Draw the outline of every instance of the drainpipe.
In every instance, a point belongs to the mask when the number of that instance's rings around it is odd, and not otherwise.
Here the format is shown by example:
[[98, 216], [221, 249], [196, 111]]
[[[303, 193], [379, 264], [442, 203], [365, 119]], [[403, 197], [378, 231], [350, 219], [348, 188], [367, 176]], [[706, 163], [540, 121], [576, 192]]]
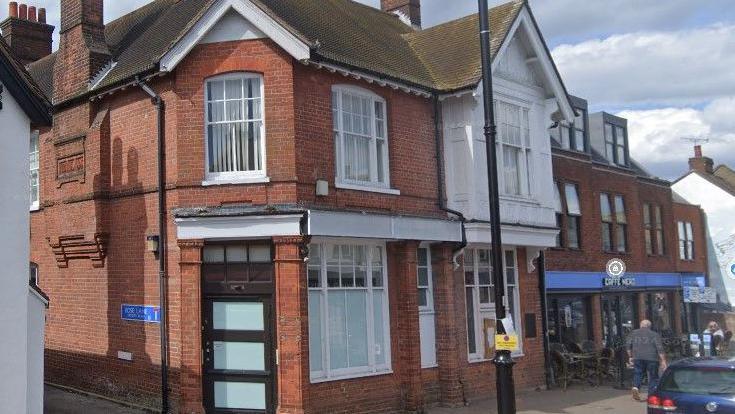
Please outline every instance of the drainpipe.
[[433, 98], [435, 129], [435, 140], [437, 159], [438, 204], [440, 209], [458, 217], [461, 223], [462, 240], [458, 248], [454, 249], [452, 259], [455, 268], [459, 268], [458, 258], [463, 252], [467, 245], [466, 230], [465, 225], [466, 219], [461, 212], [448, 208], [445, 202], [444, 183], [444, 169], [442, 145], [443, 137], [442, 131], [443, 125], [441, 117], [439, 100], [436, 94]]
[[167, 317], [166, 253], [167, 238], [166, 233], [166, 217], [165, 194], [166, 190], [165, 175], [165, 153], [164, 130], [164, 118], [165, 104], [162, 98], [143, 80], [137, 79], [136, 83], [151, 99], [157, 111], [157, 136], [158, 154], [157, 158], [158, 170], [158, 216], [159, 238], [158, 249], [159, 271], [159, 294], [160, 320], [161, 394], [161, 413], [167, 414], [169, 406], [168, 373], [168, 341], [166, 325]]
[[553, 381], [550, 359], [548, 327], [548, 304], [546, 284], [545, 252], [542, 251], [538, 259], [539, 283], [541, 310], [542, 332], [544, 355], [545, 378], [547, 389], [550, 389]]

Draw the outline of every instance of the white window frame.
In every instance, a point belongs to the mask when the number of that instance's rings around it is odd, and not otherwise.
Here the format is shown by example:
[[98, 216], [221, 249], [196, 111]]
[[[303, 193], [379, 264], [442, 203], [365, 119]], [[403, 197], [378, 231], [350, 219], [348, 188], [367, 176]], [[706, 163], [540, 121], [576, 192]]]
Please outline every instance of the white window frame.
[[[421, 263], [417, 263], [417, 288], [422, 289], [420, 288], [427, 289], [427, 302], [426, 306], [419, 306], [419, 311], [422, 313], [429, 313], [433, 314], [435, 312], [434, 301], [433, 292], [434, 294], [433, 279], [431, 260], [431, 250], [428, 246], [424, 247], [422, 246], [417, 250], [425, 250], [427, 255], [427, 265], [422, 265]], [[422, 268], [427, 268], [428, 285], [420, 285], [418, 278], [418, 270]]]
[[[40, 136], [39, 131], [36, 130], [31, 133], [29, 145], [29, 192], [29, 202], [31, 211], [36, 211], [40, 209]], [[32, 201], [34, 188], [33, 183], [33, 176], [34, 172], [36, 181], [35, 186], [35, 201]], [[35, 151], [34, 148], [34, 140], [35, 142]]]
[[679, 221], [677, 222], [679, 242], [678, 244], [679, 252], [679, 258], [683, 261], [695, 261], [695, 249], [693, 233], [693, 226], [691, 222]]
[[29, 266], [29, 282], [32, 286], [36, 286], [36, 287], [40, 286], [39, 283], [39, 268], [37, 264], [33, 262], [31, 262]]
[[[533, 197], [533, 191], [531, 183], [531, 178], [533, 175], [533, 166], [532, 143], [533, 137], [532, 124], [532, 111], [529, 103], [503, 97], [494, 99], [498, 138], [496, 142], [497, 148], [498, 177], [500, 194], [504, 197], [525, 199], [529, 199]], [[504, 142], [504, 137], [502, 132], [504, 121], [503, 114], [500, 110], [503, 104], [517, 108], [519, 112], [520, 128], [521, 132], [520, 145], [511, 144]], [[517, 161], [518, 169], [518, 184], [520, 188], [518, 193], [511, 193], [507, 191], [504, 149], [506, 146], [515, 148], [520, 150]], [[524, 118], [527, 123], [524, 125]]]
[[[321, 305], [321, 329], [322, 334], [328, 333], [329, 313], [327, 295], [330, 290], [358, 290], [367, 289], [366, 312], [368, 316], [366, 323], [368, 343], [368, 366], [364, 367], [345, 368], [330, 370], [330, 348], [328, 335], [321, 338], [322, 348], [322, 371], [312, 371], [310, 366], [310, 383], [319, 383], [345, 379], [356, 378], [388, 374], [392, 373], [389, 298], [387, 251], [385, 242], [343, 239], [312, 240], [311, 246], [319, 245], [321, 250], [319, 265], [310, 262], [308, 267], [320, 266], [320, 287], [308, 288], [309, 293], [320, 292], [322, 296]], [[363, 246], [367, 249], [366, 288], [349, 287], [329, 288], [327, 284], [327, 270], [325, 249], [336, 245], [341, 246], [349, 245], [354, 246]], [[376, 344], [375, 340], [373, 296], [374, 291], [372, 283], [372, 254], [375, 247], [381, 248], [383, 253], [383, 285], [382, 289], [384, 293], [383, 308], [383, 330], [384, 344]], [[381, 364], [375, 364], [375, 352], [369, 352], [377, 346], [381, 346], [385, 356], [385, 362]]]
[[[270, 181], [267, 175], [267, 150], [265, 99], [265, 92], [264, 77], [262, 74], [250, 72], [236, 72], [210, 77], [205, 80], [203, 89], [204, 117], [204, 138], [205, 152], [204, 157], [205, 179], [202, 185], [235, 184], [261, 183]], [[209, 122], [209, 103], [208, 94], [210, 82], [231, 80], [233, 79], [243, 80], [243, 89], [246, 79], [259, 79], [260, 83], [260, 139], [261, 143], [260, 154], [262, 168], [260, 170], [244, 171], [220, 172], [210, 172], [209, 157], [210, 153], [209, 142], [209, 125], [214, 123]], [[247, 101], [244, 90], [241, 99], [243, 104]], [[256, 122], [259, 120], [255, 119], [246, 122]]]
[[[335, 182], [337, 188], [378, 192], [392, 194], [401, 194], [397, 191], [390, 188], [390, 164], [389, 160], [390, 150], [390, 138], [388, 132], [388, 109], [386, 100], [371, 91], [351, 85], [333, 85], [332, 90], [332, 104], [333, 130], [335, 141]], [[353, 95], [370, 100], [370, 120], [369, 125], [370, 131], [369, 136], [371, 140], [370, 147], [370, 158], [369, 163], [370, 177], [369, 181], [352, 180], [345, 178], [344, 132], [343, 119], [343, 94]], [[378, 137], [376, 131], [376, 117], [375, 106], [376, 102], [382, 104], [384, 112], [383, 127], [383, 138]], [[378, 177], [378, 167], [377, 140], [384, 140], [382, 166], [385, 178], [381, 182]]]
[[[421, 359], [422, 369], [431, 368], [438, 366], [436, 351], [436, 329], [434, 291], [431, 248], [429, 244], [421, 244], [418, 250], [426, 250], [426, 265], [417, 261], [417, 295], [420, 288], [427, 289], [427, 302], [426, 306], [419, 306], [419, 317], [421, 349]], [[426, 267], [428, 280], [427, 285], [420, 285], [418, 279], [418, 270]], [[423, 329], [427, 325], [427, 330]]]
[[[479, 285], [479, 263], [477, 251], [482, 250], [489, 250], [485, 247], [474, 247], [469, 249], [473, 251], [473, 263], [474, 285], [464, 285], [465, 300], [469, 300], [466, 294], [468, 288], [472, 288], [473, 292], [473, 303], [479, 306], [473, 306], [474, 315], [475, 341], [475, 353], [469, 353], [469, 331], [467, 336], [468, 344], [468, 358], [469, 362], [479, 362], [488, 361], [484, 355], [485, 346], [482, 319], [496, 319], [494, 298], [491, 294], [490, 303], [484, 304], [480, 303], [480, 299], [479, 288], [487, 285]], [[518, 255], [516, 249], [511, 247], [507, 247], [503, 249], [503, 271], [505, 290], [505, 301], [506, 311], [512, 316], [515, 330], [519, 339], [519, 349], [512, 354], [518, 357], [523, 356], [523, 344], [522, 327], [520, 323], [521, 309], [519, 280], [520, 274], [518, 266]], [[509, 309], [507, 270], [511, 267], [506, 263], [506, 252], [512, 252], [514, 260], [513, 267], [515, 274], [514, 294], [513, 303], [516, 304], [515, 309]], [[492, 270], [491, 273], [491, 286], [495, 286], [492, 283]], [[469, 264], [465, 263], [465, 268]], [[465, 306], [465, 314], [467, 307]]]

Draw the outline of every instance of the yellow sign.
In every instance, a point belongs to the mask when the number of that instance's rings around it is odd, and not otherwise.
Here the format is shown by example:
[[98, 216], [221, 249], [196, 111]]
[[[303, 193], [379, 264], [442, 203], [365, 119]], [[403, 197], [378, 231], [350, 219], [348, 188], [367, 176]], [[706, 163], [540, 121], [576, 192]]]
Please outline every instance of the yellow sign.
[[518, 346], [519, 342], [517, 335], [495, 335], [495, 345], [497, 350], [506, 351], [514, 351], [518, 350]]

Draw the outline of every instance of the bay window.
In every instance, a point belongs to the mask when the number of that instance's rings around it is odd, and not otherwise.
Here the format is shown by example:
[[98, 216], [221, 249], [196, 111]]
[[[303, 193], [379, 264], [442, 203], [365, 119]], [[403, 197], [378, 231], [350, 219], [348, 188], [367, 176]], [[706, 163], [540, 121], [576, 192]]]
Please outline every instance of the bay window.
[[387, 274], [384, 244], [356, 243], [339, 243], [341, 244], [323, 243], [312, 244], [309, 249], [308, 282], [310, 377], [315, 382], [389, 372], [391, 367], [388, 307]]
[[530, 197], [530, 177], [531, 173], [529, 109], [501, 101], [496, 101], [496, 107], [498, 130], [498, 153], [499, 175], [502, 179], [500, 189], [504, 195]]
[[[486, 249], [466, 249], [464, 263], [468, 346], [469, 360], [485, 360], [485, 342], [484, 321], [488, 319], [495, 320], [495, 289], [492, 278], [492, 268], [490, 262], [491, 251]], [[507, 314], [512, 317], [517, 333], [520, 329], [518, 285], [518, 268], [514, 249], [504, 250], [503, 265], [506, 289], [505, 295], [507, 302]]]
[[332, 91], [332, 107], [336, 157], [336, 178], [337, 184], [367, 187], [389, 187], [388, 133], [387, 129], [386, 106], [385, 100], [369, 91], [349, 86], [335, 86]]
[[205, 107], [206, 117], [206, 180], [241, 180], [265, 178], [265, 144], [263, 82], [262, 76], [257, 74], [238, 73], [215, 77], [206, 81], [206, 103]]
[[605, 122], [604, 126], [605, 144], [605, 155], [608, 161], [621, 166], [627, 166], [628, 164], [626, 147], [627, 147], [626, 131], [624, 127]]
[[39, 175], [39, 131], [35, 131], [31, 134], [29, 150], [30, 172], [30, 210], [38, 210], [40, 206]]

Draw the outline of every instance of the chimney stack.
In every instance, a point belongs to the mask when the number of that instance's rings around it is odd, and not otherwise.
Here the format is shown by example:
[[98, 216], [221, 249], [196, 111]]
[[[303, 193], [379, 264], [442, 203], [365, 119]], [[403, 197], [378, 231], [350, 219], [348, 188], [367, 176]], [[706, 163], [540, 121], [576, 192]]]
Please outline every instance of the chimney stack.
[[381, 0], [381, 9], [386, 12], [397, 14], [400, 17], [405, 17], [410, 23], [410, 25], [416, 28], [421, 28], [421, 7], [420, 0]]
[[698, 172], [702, 174], [711, 175], [714, 171], [714, 164], [713, 159], [703, 156], [703, 153], [701, 145], [696, 145], [694, 148], [695, 156], [689, 159], [689, 164], [690, 170]]
[[23, 64], [28, 64], [51, 54], [52, 50], [52, 35], [55, 27], [46, 24], [46, 10], [22, 4], [12, 0], [9, 4], [8, 18], [0, 23], [0, 28], [3, 37], [13, 53]]
[[111, 59], [111, 54], [105, 40], [103, 17], [103, 0], [61, 0], [61, 12], [60, 43], [54, 70], [54, 103], [60, 103], [87, 92], [91, 80]]

